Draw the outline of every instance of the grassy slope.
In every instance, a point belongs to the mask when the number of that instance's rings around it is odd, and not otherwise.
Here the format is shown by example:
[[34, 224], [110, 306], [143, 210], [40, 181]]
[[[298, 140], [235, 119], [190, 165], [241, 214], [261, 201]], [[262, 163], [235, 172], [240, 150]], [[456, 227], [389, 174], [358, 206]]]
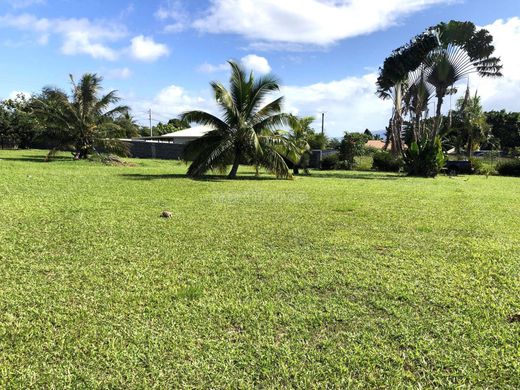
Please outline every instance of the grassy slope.
[[[374, 173], [318, 173], [291, 181], [262, 180], [194, 181], [180, 177], [186, 167], [172, 162], [138, 162], [136, 167], [107, 167], [92, 163], [22, 161], [43, 153], [22, 151], [0, 153], [0, 387], [164, 387], [179, 386], [216, 387], [345, 386], [360, 387], [449, 386], [461, 385], [496, 388], [520, 388], [520, 323], [507, 324], [506, 317], [520, 308], [520, 179], [493, 177], [414, 179]], [[163, 209], [173, 210], [174, 218], [165, 221], [158, 216]]]

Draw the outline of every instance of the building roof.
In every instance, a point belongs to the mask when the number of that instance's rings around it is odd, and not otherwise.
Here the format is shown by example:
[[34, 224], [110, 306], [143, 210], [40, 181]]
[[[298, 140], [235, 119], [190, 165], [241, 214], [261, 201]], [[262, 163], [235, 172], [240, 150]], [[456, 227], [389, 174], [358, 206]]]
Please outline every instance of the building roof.
[[383, 150], [385, 146], [385, 142], [378, 140], [370, 140], [364, 145], [367, 147]]
[[164, 134], [159, 138], [199, 138], [203, 136], [208, 132], [213, 130], [213, 128], [209, 126], [195, 126], [197, 127], [192, 127], [187, 129], [171, 133]]

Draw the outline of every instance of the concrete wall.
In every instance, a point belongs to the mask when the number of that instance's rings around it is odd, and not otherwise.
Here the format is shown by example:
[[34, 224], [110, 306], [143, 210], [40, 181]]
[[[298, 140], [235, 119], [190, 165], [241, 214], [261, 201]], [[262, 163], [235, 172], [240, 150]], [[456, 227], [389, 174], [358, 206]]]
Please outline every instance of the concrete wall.
[[323, 150], [313, 150], [311, 151], [311, 155], [309, 163], [309, 167], [315, 169], [321, 169], [321, 162], [324, 157], [334, 154], [338, 153], [337, 150], [333, 149], [327, 149]]
[[147, 158], [171, 160], [178, 160], [182, 158], [182, 154], [186, 145], [173, 144], [173, 143], [152, 142], [148, 142], [136, 140], [131, 141], [125, 141], [123, 142], [129, 146], [131, 156], [135, 158]]

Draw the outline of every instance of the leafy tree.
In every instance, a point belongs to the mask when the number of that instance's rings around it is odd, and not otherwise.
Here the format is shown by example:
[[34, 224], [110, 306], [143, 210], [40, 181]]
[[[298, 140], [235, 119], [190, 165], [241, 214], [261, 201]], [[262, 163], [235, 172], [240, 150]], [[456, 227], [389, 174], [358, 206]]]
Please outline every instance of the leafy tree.
[[504, 110], [499, 111], [486, 112], [487, 123], [491, 126], [491, 132], [492, 136], [499, 140], [500, 149], [510, 151], [516, 148], [520, 147], [520, 113], [512, 112], [507, 112]]
[[49, 156], [59, 149], [71, 149], [75, 159], [84, 159], [100, 149], [118, 154], [125, 154], [126, 150], [123, 144], [114, 139], [121, 133], [121, 127], [114, 119], [129, 112], [129, 108], [125, 106], [116, 106], [120, 99], [117, 95], [117, 91], [111, 91], [105, 95], [101, 95], [102, 88], [101, 84], [103, 79], [95, 74], [86, 73], [77, 84], [71, 74], [70, 78], [72, 86], [71, 96], [58, 89], [50, 88], [44, 88], [41, 95], [35, 100], [35, 111], [39, 119], [51, 136], [58, 141], [58, 147], [52, 150]]
[[465, 97], [461, 97], [457, 102], [457, 107], [460, 114], [461, 122], [460, 131], [461, 129], [461, 137], [465, 138], [466, 148], [466, 153], [468, 158], [472, 157], [472, 153], [476, 147], [483, 143], [488, 139], [490, 127], [486, 120], [486, 116], [482, 109], [481, 101], [480, 97], [476, 94], [471, 98], [469, 88], [468, 86]]
[[341, 142], [340, 148], [339, 159], [345, 162], [345, 167], [348, 169], [353, 169], [355, 162], [355, 158], [364, 154], [365, 150], [365, 146], [366, 142], [370, 139], [368, 135], [361, 133], [350, 133], [346, 132]]
[[20, 94], [14, 99], [8, 99], [0, 102], [0, 146], [2, 149], [6, 147], [27, 148], [38, 134], [39, 130], [38, 125], [32, 112], [30, 101], [24, 95]]
[[320, 133], [315, 133], [317, 132], [313, 131], [309, 134], [308, 142], [311, 149], [316, 150], [321, 150], [326, 149], [329, 145], [329, 141], [328, 137], [324, 134]]
[[[186, 129], [190, 127], [189, 123], [184, 122], [180, 119], [175, 118], [171, 119], [166, 123], [159, 122], [157, 125], [152, 127], [152, 132], [154, 136], [160, 136], [171, 133]], [[140, 135], [144, 137], [150, 137], [150, 128], [143, 126], [140, 130]]]
[[185, 159], [193, 161], [188, 170], [188, 176], [197, 177], [203, 175], [210, 170], [224, 171], [228, 165], [233, 165], [228, 177], [235, 178], [240, 164], [251, 163], [265, 168], [280, 178], [290, 178], [291, 174], [283, 156], [288, 156], [295, 162], [299, 157], [297, 148], [277, 129], [287, 123], [287, 115], [281, 112], [283, 97], [278, 98], [264, 105], [266, 99], [270, 93], [279, 91], [279, 85], [277, 80], [269, 75], [256, 79], [252, 72], [248, 77], [242, 67], [230, 60], [231, 72], [230, 85], [229, 90], [219, 82], [211, 82], [215, 98], [221, 110], [222, 118], [203, 111], [192, 111], [182, 114], [181, 120], [210, 126], [214, 129], [200, 138], [189, 143], [185, 150]]
[[140, 126], [131, 114], [129, 110], [114, 118], [114, 122], [120, 129], [115, 128], [114, 135], [118, 137], [125, 138], [134, 138], [139, 136]]

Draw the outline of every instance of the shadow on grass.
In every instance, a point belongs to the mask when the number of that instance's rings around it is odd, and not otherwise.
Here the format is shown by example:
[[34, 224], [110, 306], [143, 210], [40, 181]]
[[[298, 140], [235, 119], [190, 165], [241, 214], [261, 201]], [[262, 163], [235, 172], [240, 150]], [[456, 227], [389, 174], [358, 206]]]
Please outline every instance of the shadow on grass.
[[31, 162], [46, 163], [58, 162], [69, 161], [74, 161], [73, 156], [55, 156], [46, 161], [46, 155], [38, 156], [33, 155], [23, 156], [10, 157], [9, 155], [4, 155], [6, 156], [1, 157], [2, 160], [7, 161]]
[[343, 173], [325, 173], [321, 172], [312, 174], [306, 177], [319, 179], [320, 178], [343, 179], [366, 180], [396, 180], [407, 177], [404, 175], [383, 173], [380, 172], [366, 173], [341, 172]]
[[178, 179], [188, 179], [196, 181], [221, 182], [224, 181], [269, 181], [280, 180], [273, 176], [256, 176], [253, 172], [252, 174], [246, 173], [242, 173], [234, 179], [228, 179], [226, 175], [205, 175], [201, 177], [195, 178], [191, 178], [184, 174], [155, 174], [157, 175], [149, 174], [123, 174], [119, 176], [130, 180], [147, 181], [161, 180]]

